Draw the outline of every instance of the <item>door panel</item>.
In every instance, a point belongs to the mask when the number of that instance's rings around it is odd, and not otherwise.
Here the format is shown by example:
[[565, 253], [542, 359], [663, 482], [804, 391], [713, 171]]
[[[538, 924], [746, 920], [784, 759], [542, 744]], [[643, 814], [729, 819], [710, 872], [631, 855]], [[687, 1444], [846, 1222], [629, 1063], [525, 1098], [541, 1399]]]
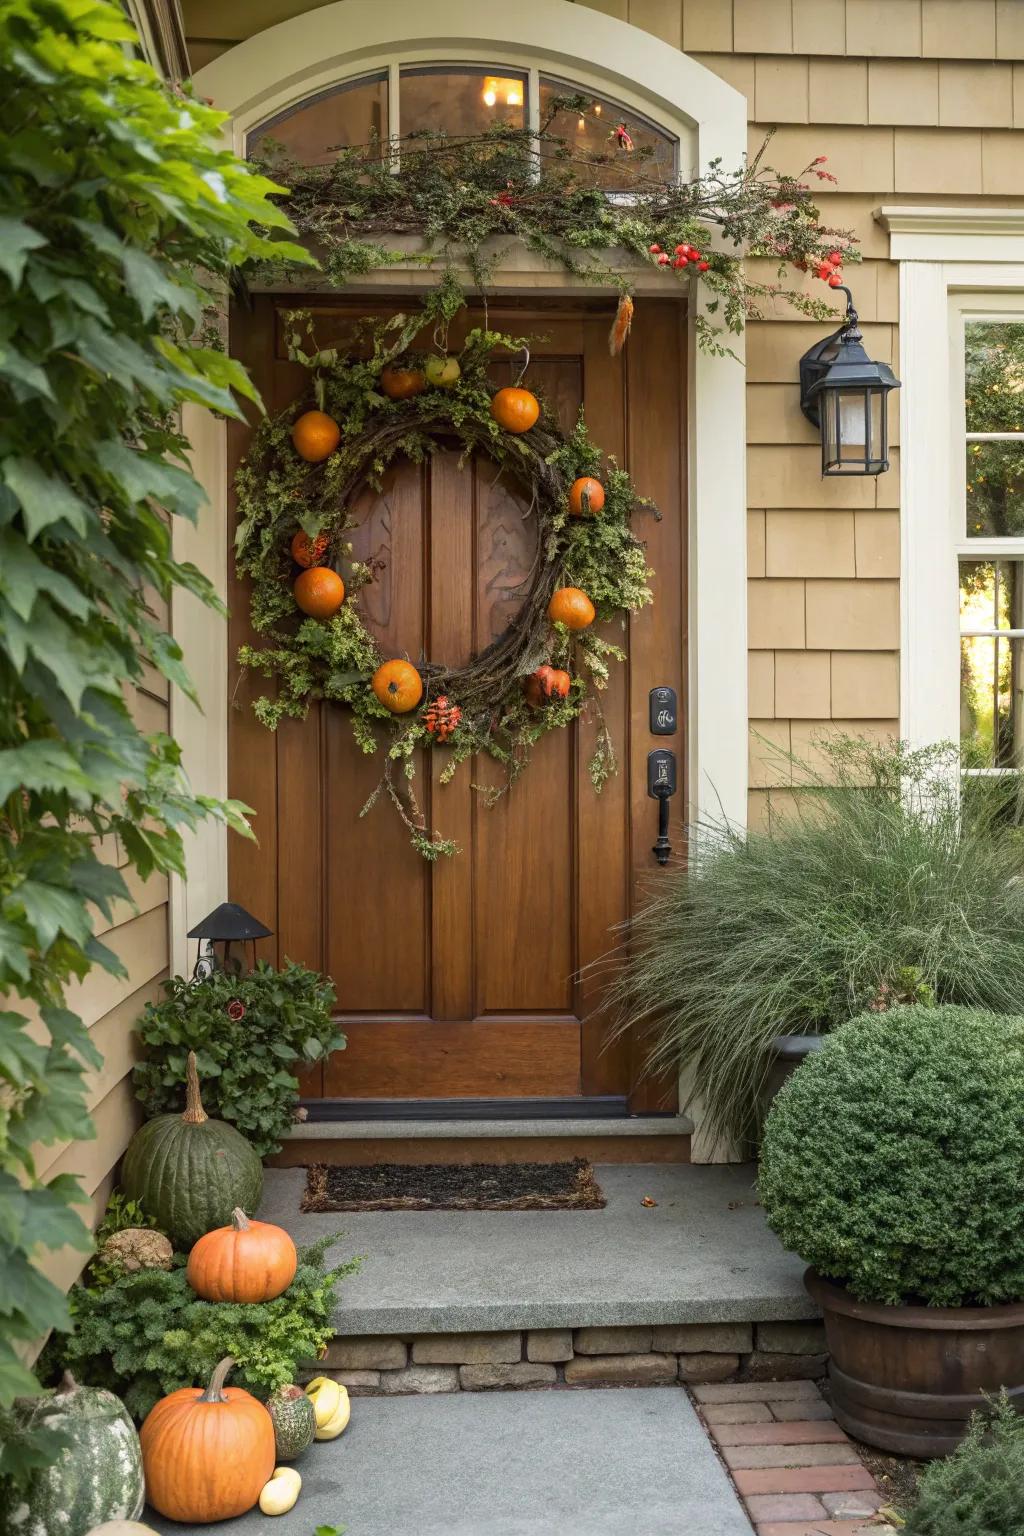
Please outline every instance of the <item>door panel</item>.
[[[640, 492], [655, 498], [664, 518], [636, 517], [656, 571], [656, 603], [628, 625], [608, 625], [609, 637], [630, 648], [631, 664], [615, 668], [598, 712], [541, 739], [517, 783], [491, 806], [479, 789], [502, 789], [505, 771], [488, 757], [463, 765], [450, 785], [441, 785], [444, 752], [425, 753], [413, 787], [429, 825], [461, 844], [461, 854], [429, 865], [410, 846], [406, 829], [385, 801], [358, 815], [380, 778], [382, 759], [357, 750], [344, 709], [321, 705], [270, 735], [252, 717], [250, 705], [262, 688], [231, 666], [230, 790], [256, 808], [259, 848], [231, 840], [231, 893], [277, 929], [276, 952], [325, 970], [334, 978], [348, 1049], [305, 1077], [306, 1094], [345, 1098], [578, 1096], [629, 1093], [639, 1066], [628, 1037], [606, 1048], [599, 979], [577, 975], [615, 943], [614, 931], [658, 874], [651, 854], [656, 808], [646, 794], [647, 692], [665, 682], [684, 692], [684, 316], [673, 301], [642, 301], [625, 356], [612, 359], [607, 348], [610, 303], [536, 301], [532, 308], [505, 301], [488, 316], [491, 326], [544, 337], [534, 347], [527, 382], [545, 396], [568, 432], [583, 402], [593, 439], [632, 470]], [[394, 464], [379, 492], [365, 491], [354, 509], [353, 554], [373, 567], [375, 579], [360, 592], [361, 612], [387, 652], [463, 663], [503, 631], [515, 613], [536, 552], [536, 526], [522, 493], [481, 456], [459, 468], [459, 452], [442, 448], [426, 465]], [[304, 392], [305, 372], [288, 362], [277, 300], [262, 296], [232, 323], [236, 346], [274, 413]], [[587, 771], [602, 719], [616, 747], [620, 771], [595, 795]], [[317, 335], [321, 346], [345, 339], [359, 308], [317, 299]], [[231, 655], [250, 636], [245, 586], [231, 579]], [[663, 1085], [646, 1085], [633, 1095], [636, 1106], [670, 1107]], [[511, 381], [513, 364], [499, 360], [492, 369], [495, 386]], [[233, 464], [244, 453], [247, 431], [232, 428]], [[682, 735], [670, 744], [686, 767]]]

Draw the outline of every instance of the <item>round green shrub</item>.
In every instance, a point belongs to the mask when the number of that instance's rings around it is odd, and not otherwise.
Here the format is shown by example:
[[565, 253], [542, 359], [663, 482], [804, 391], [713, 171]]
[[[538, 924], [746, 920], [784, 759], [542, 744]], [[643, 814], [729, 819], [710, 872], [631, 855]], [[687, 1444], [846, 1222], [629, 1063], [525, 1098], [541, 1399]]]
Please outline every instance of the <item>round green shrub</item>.
[[860, 1016], [838, 1029], [792, 1076], [774, 1102], [767, 1121], [761, 1156], [760, 1195], [770, 1225], [787, 1247], [863, 1301], [950, 1306], [1005, 1303], [1024, 1299], [1024, 1019], [946, 1006], [933, 1009], [910, 1007]]

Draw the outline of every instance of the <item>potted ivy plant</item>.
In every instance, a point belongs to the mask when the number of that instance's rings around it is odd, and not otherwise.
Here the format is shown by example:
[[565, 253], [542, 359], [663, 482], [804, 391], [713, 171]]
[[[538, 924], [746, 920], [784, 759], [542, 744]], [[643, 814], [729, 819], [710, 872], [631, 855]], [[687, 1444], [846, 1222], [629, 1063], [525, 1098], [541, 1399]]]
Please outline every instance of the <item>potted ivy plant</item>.
[[832, 1033], [782, 1088], [768, 1115], [761, 1150], [759, 1193], [769, 1224], [785, 1245], [810, 1263], [804, 1284], [824, 1313], [835, 1417], [855, 1437], [889, 1451], [923, 1457], [947, 1453], [958, 1444], [985, 1394], [1024, 1395], [1024, 1224], [1021, 1220], [1021, 1191], [1024, 1186], [1024, 1018], [942, 1005], [929, 1011], [909, 1006], [861, 1016]]

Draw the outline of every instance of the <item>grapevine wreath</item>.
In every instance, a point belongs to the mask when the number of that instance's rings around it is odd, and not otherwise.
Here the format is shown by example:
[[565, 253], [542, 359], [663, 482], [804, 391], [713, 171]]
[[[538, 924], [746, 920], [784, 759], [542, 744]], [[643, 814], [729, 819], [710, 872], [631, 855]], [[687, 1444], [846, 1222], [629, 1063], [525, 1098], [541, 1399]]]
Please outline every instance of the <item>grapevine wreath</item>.
[[[483, 329], [471, 330], [458, 357], [409, 351], [424, 318], [402, 316], [362, 325], [350, 351], [302, 351], [304, 315], [292, 314], [291, 355], [311, 367], [311, 396], [259, 425], [237, 479], [240, 519], [236, 541], [237, 571], [251, 580], [251, 622], [260, 642], [241, 647], [238, 660], [277, 685], [254, 704], [258, 719], [272, 730], [284, 716], [303, 718], [311, 702], [322, 698], [348, 706], [355, 738], [365, 753], [377, 751], [382, 726], [389, 735], [382, 778], [364, 811], [384, 792], [396, 805], [418, 850], [428, 859], [458, 850], [426, 827], [412, 791], [417, 749], [441, 750], [448, 756], [440, 781], [448, 783], [463, 760], [484, 751], [506, 768], [506, 787], [521, 772], [537, 739], [577, 718], [608, 680], [610, 660], [624, 660], [623, 649], [596, 628], [603, 621], [619, 622], [651, 601], [645, 546], [630, 529], [632, 513], [642, 502], [629, 476], [592, 443], [582, 416], [566, 437], [548, 409], [522, 382], [495, 391], [487, 372], [494, 358], [525, 351], [523, 340]], [[351, 510], [365, 486], [380, 491], [387, 467], [400, 456], [417, 463], [455, 442], [467, 457], [485, 453], [527, 500], [523, 516], [536, 519], [538, 536], [532, 568], [518, 592], [522, 606], [506, 630], [463, 667], [384, 653], [361, 619], [358, 592], [375, 574], [353, 558], [345, 533], [355, 525]], [[601, 717], [589, 769], [596, 790], [616, 767], [612, 742]]]

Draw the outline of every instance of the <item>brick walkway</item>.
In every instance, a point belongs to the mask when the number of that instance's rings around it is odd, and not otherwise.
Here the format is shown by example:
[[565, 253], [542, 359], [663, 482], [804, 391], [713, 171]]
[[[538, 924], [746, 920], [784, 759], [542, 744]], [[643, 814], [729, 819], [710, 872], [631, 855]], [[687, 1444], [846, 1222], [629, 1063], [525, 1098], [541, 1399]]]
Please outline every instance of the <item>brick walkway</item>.
[[847, 1436], [835, 1421], [831, 1409], [812, 1381], [696, 1385], [691, 1389], [699, 1411], [760, 1536], [895, 1536], [892, 1527], [880, 1521], [877, 1512], [886, 1500]]

